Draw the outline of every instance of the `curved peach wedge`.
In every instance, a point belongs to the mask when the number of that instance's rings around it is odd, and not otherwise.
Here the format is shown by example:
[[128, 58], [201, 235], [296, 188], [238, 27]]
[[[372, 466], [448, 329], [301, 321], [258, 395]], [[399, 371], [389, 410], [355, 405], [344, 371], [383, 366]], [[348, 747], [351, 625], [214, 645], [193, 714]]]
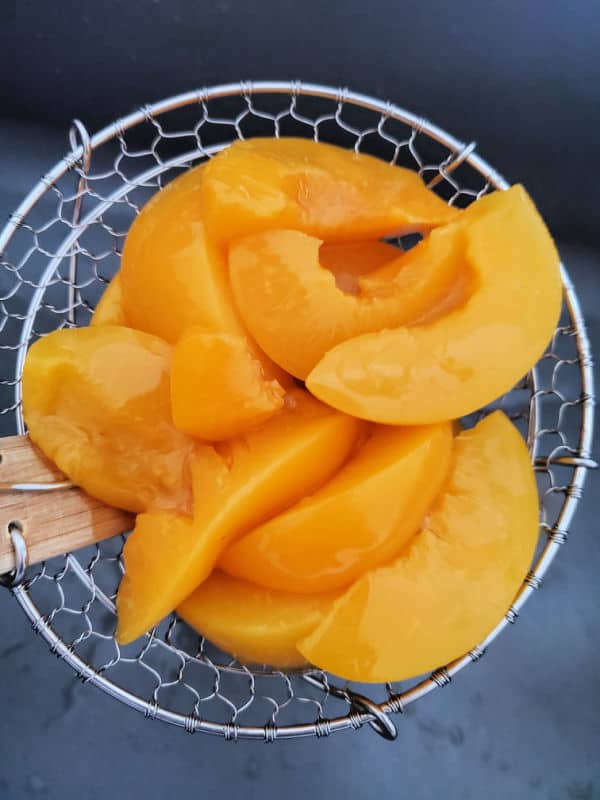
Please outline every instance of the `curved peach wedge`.
[[133, 327], [157, 335], [174, 345], [187, 327], [203, 324], [208, 330], [238, 331], [240, 327], [231, 299], [226, 277], [226, 266], [223, 254], [207, 234], [199, 205], [203, 168], [197, 167], [179, 176], [150, 199], [133, 222], [125, 242], [120, 273], [125, 314]]
[[[224, 251], [214, 243], [203, 221], [200, 206], [200, 189], [205, 168], [198, 167], [178, 177], [153, 197], [144, 207], [132, 225], [125, 243], [120, 274], [125, 316], [132, 327], [155, 334], [174, 345], [191, 326], [201, 326], [207, 334], [235, 336], [240, 342], [235, 354], [242, 374], [254, 374], [255, 384], [265, 382], [257, 391], [263, 399], [272, 395], [271, 414], [282, 405], [273, 395], [271, 381], [286, 378], [258, 349], [248, 337], [237, 315], [229, 286]], [[186, 378], [179, 373], [182, 363], [186, 367], [195, 360], [199, 362], [206, 356], [205, 341], [192, 337], [187, 339], [174, 361], [174, 386], [179, 386]], [[205, 428], [212, 413], [211, 402], [205, 409], [199, 401], [192, 419], [189, 405], [185, 416], [183, 430], [192, 431], [204, 420]], [[206, 370], [202, 376], [205, 381], [203, 399], [210, 394], [216, 397], [221, 393], [220, 375]], [[244, 420], [249, 419], [252, 425], [264, 418], [264, 401], [254, 416], [248, 404], [237, 422], [233, 419], [233, 428], [242, 429]], [[232, 417], [237, 409], [243, 409], [236, 399], [222, 396], [222, 405]], [[215, 429], [208, 429], [207, 439], [220, 438], [219, 420], [215, 419]], [[181, 419], [181, 407], [179, 402], [174, 416]], [[192, 353], [195, 342], [199, 348], [197, 354]], [[176, 389], [176, 397], [181, 398], [180, 392]], [[249, 396], [251, 401], [255, 394], [254, 390]]]
[[495, 412], [471, 430], [464, 431], [456, 438], [454, 467], [445, 492], [439, 497], [422, 530], [391, 564], [367, 573], [349, 588], [335, 603], [320, 625], [297, 645], [299, 650], [312, 664], [348, 679], [369, 682], [402, 680], [427, 672], [463, 654], [481, 642], [507, 611], [530, 565], [538, 535], [538, 498], [529, 453], [518, 431], [501, 412]]
[[139, 516], [136, 526], [124, 549], [125, 575], [119, 590], [119, 637], [123, 642], [135, 639], [176, 607], [207, 578], [221, 553], [231, 540], [314, 491], [336, 472], [348, 456], [363, 428], [361, 422], [324, 406], [301, 389], [288, 394], [287, 406], [258, 428], [218, 446], [218, 451], [210, 447], [198, 448], [192, 464], [194, 507], [193, 521], [182, 516], [149, 514]]
[[362, 239], [427, 230], [455, 219], [460, 214], [427, 189], [417, 172], [388, 164], [374, 157], [331, 145], [298, 138], [255, 138], [236, 142], [205, 164], [201, 189], [202, 211], [208, 228], [218, 241], [231, 241], [238, 237], [274, 228], [293, 228], [324, 239]]
[[285, 390], [277, 380], [266, 380], [261, 363], [250, 351], [246, 337], [235, 334], [206, 332], [203, 328], [196, 326], [186, 330], [174, 348], [171, 382], [172, 407], [174, 423], [180, 430], [206, 440], [221, 440], [242, 434], [246, 430], [263, 422], [283, 406]]
[[179, 573], [198, 537], [198, 532], [191, 517], [179, 514], [160, 512], [138, 514], [133, 531], [126, 541], [123, 552], [125, 573], [120, 583], [116, 599], [117, 613], [116, 639], [122, 644], [127, 644], [149, 630], [171, 611], [182, 598], [179, 589]]
[[307, 386], [313, 394], [336, 408], [366, 419], [391, 424], [424, 424], [462, 416], [484, 405], [512, 387], [542, 354], [558, 320], [561, 303], [561, 281], [558, 256], [551, 237], [531, 200], [521, 185], [483, 197], [465, 211], [458, 223], [435, 230], [409, 253], [421, 251], [423, 258], [447, 247], [448, 252], [458, 245], [467, 270], [472, 274], [473, 292], [466, 302], [450, 313], [424, 325], [365, 334], [337, 345], [323, 357], [307, 377]]
[[418, 428], [378, 427], [354, 457], [322, 488], [293, 507], [260, 526], [233, 544], [220, 559], [220, 567], [228, 573], [266, 587], [294, 592], [322, 592], [346, 586], [366, 571], [392, 559], [420, 527], [428, 510], [444, 483], [450, 465], [452, 446], [452, 429], [450, 423]]
[[124, 327], [106, 326], [56, 331], [37, 341], [28, 352], [23, 373], [24, 414], [31, 438], [75, 484], [106, 503], [135, 512], [152, 508], [189, 509], [191, 504], [191, 481], [188, 461], [198, 445], [174, 427], [171, 418], [169, 376], [171, 365], [171, 347], [156, 337]]
[[299, 595], [286, 592], [275, 592], [228, 576], [216, 570], [197, 590], [179, 605], [177, 612], [189, 624], [213, 643], [242, 662], [268, 664], [275, 667], [291, 669], [305, 665], [305, 660], [297, 650], [296, 643], [316, 628], [336, 597], [335, 593], [308, 595]]
[[336, 411], [318, 402], [303, 390], [297, 389], [287, 394], [285, 407], [260, 427], [249, 431], [243, 436], [222, 442], [218, 447], [219, 458], [215, 459], [209, 451], [199, 453], [192, 466], [195, 503], [194, 519], [202, 535], [199, 541], [205, 565], [202, 570], [204, 578], [229, 542], [313, 492], [338, 471], [348, 457], [365, 427], [365, 423]]
[[93, 314], [90, 324], [92, 326], [116, 325], [128, 327], [128, 325], [125, 315], [123, 301], [123, 295], [120, 275], [118, 272], [112, 279], [106, 288]]
[[303, 379], [327, 352], [336, 345], [364, 333], [414, 322], [449, 293], [462, 264], [452, 249], [424, 257], [418, 247], [406, 253], [396, 250], [397, 256], [376, 270], [357, 278], [355, 295], [339, 290], [334, 274], [320, 264], [321, 240], [294, 230], [274, 230], [241, 239], [230, 247], [229, 262], [231, 283], [238, 310], [249, 332], [272, 360], [292, 374]]

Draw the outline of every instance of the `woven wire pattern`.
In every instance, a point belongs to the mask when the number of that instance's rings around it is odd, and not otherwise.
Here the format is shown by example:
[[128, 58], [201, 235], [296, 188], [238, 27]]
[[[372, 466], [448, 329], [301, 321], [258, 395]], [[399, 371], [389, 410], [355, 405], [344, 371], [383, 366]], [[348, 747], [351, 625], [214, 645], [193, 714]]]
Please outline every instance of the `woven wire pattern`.
[[[318, 671], [295, 673], [241, 665], [212, 646], [173, 614], [137, 643], [122, 648], [116, 643], [114, 599], [123, 568], [121, 556], [125, 535], [30, 568], [24, 584], [12, 590], [35, 627], [80, 676], [146, 714], [186, 728], [221, 735], [228, 739], [320, 736], [368, 723], [390, 739], [394, 728], [385, 728], [390, 715], [437, 687], [446, 685], [463, 666], [481, 657], [490, 641], [509, 623], [513, 623], [527, 598], [539, 585], [548, 566], [565, 538], [582, 490], [591, 439], [592, 390], [590, 353], [576, 298], [564, 272], [565, 302], [561, 320], [545, 356], [521, 383], [491, 407], [503, 407], [527, 439], [538, 478], [540, 501], [540, 538], [536, 562], [506, 617], [485, 642], [457, 661], [408, 683], [373, 686], [346, 683]], [[234, 140], [254, 136], [303, 136], [342, 145], [417, 170], [445, 201], [463, 207], [487, 191], [507, 185], [469, 146], [397, 107], [346, 91], [296, 83], [242, 84], [189, 93], [144, 108], [104, 129], [90, 140], [81, 124], [72, 130], [72, 151], [33, 189], [0, 236], [0, 418], [3, 434], [25, 432], [21, 411], [20, 378], [25, 351], [34, 339], [59, 328], [87, 325], [101, 294], [118, 268], [124, 239], [137, 212], [154, 193], [188, 167], [197, 165]], [[469, 425], [490, 409], [484, 409], [465, 421]]]

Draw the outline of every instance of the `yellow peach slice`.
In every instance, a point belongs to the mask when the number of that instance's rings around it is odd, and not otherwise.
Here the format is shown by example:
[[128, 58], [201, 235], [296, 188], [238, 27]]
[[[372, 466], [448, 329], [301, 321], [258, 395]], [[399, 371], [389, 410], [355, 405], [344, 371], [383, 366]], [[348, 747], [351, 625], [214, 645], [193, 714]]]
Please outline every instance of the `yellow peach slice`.
[[124, 327], [106, 326], [56, 331], [37, 341], [28, 351], [23, 374], [24, 416], [32, 439], [74, 483], [106, 503], [135, 512], [152, 508], [189, 509], [191, 505], [191, 482], [188, 461], [198, 445], [174, 427], [171, 419], [169, 378], [171, 365], [171, 347], [159, 338]]
[[335, 593], [300, 595], [261, 588], [247, 582], [230, 577], [217, 570], [191, 595], [178, 606], [177, 611], [184, 620], [213, 643], [242, 662], [259, 663], [287, 669], [302, 667], [306, 662], [297, 650], [296, 643], [316, 628], [336, 597]]
[[221, 250], [213, 244], [206, 231], [199, 205], [203, 168], [198, 167], [179, 176], [151, 198], [134, 221], [125, 240], [120, 275], [125, 313], [132, 327], [152, 333], [174, 344], [187, 327], [194, 325], [203, 325], [210, 330], [238, 331], [240, 327], [231, 301], [226, 276], [226, 265]]
[[229, 542], [316, 490], [338, 470], [348, 457], [365, 427], [364, 423], [321, 404], [303, 390], [297, 389], [286, 395], [286, 407], [261, 426], [240, 437], [221, 443], [218, 447], [218, 461], [207, 451], [200, 452], [192, 465], [194, 494], [198, 499], [194, 515], [195, 521], [202, 533], [200, 545], [205, 566], [201, 569], [204, 577]]
[[140, 515], [124, 549], [125, 575], [119, 590], [119, 640], [125, 642], [135, 639], [171, 611], [208, 577], [220, 554], [231, 540], [315, 490], [338, 470], [349, 454], [364, 426], [359, 421], [323, 406], [300, 389], [288, 394], [288, 405], [260, 427], [243, 436], [220, 444], [218, 453], [211, 447], [199, 448], [192, 463], [194, 506], [193, 520], [181, 516], [152, 514]]
[[197, 326], [189, 329], [182, 335], [174, 349], [171, 382], [172, 407], [174, 423], [180, 430], [206, 440], [221, 440], [242, 434], [246, 430], [263, 422], [283, 405], [285, 390], [277, 380], [265, 380], [263, 367], [250, 351], [246, 337], [235, 334], [205, 332], [203, 328]]
[[472, 429], [463, 432], [456, 438], [454, 467], [447, 487], [434, 506], [421, 533], [416, 535], [393, 563], [367, 573], [342, 594], [318, 627], [298, 644], [299, 651], [312, 663], [347, 679], [369, 682], [399, 681], [427, 672], [465, 653], [481, 642], [507, 611], [529, 567], [538, 535], [538, 497], [528, 451], [518, 431], [501, 412], [495, 412]]
[[116, 637], [120, 644], [127, 644], [149, 630], [171, 611], [182, 598], [179, 588], [181, 574], [185, 567], [188, 557], [198, 538], [198, 532], [190, 517], [179, 514], [160, 512], [138, 514], [133, 531], [126, 541], [123, 553], [125, 572], [118, 589], [116, 604], [118, 617]]
[[[265, 357], [248, 337], [236, 312], [227, 277], [227, 269], [224, 251], [214, 243], [203, 221], [200, 206], [200, 189], [203, 177], [203, 167], [198, 167], [180, 176], [155, 195], [146, 205], [133, 223], [125, 242], [120, 275], [125, 316], [132, 327], [155, 334], [174, 345], [190, 326], [200, 326], [209, 334], [235, 336], [246, 345], [236, 348], [237, 359], [242, 375], [254, 374], [256, 382], [265, 382], [258, 392], [264, 397], [272, 394], [272, 380], [279, 380], [285, 384], [286, 376]], [[177, 375], [181, 363], [202, 359], [206, 353], [203, 341], [191, 337], [184, 346], [185, 358], [176, 357], [174, 365], [174, 381], [178, 386], [185, 376]], [[215, 396], [221, 392], [218, 373], [205, 372], [205, 396], [211, 393]], [[229, 402], [225, 396], [222, 404], [229, 404], [229, 414], [233, 417], [236, 408], [242, 409], [241, 398]], [[195, 418], [207, 417], [211, 410], [199, 406]], [[270, 408], [273, 414], [281, 404], [273, 401]], [[192, 352], [195, 341], [200, 346], [196, 355]], [[236, 428], [242, 429], [243, 412]], [[213, 431], [209, 438], [217, 438], [218, 431]], [[251, 423], [257, 420], [250, 414]]]
[[307, 378], [307, 388], [323, 401], [352, 415], [387, 424], [425, 424], [469, 414], [511, 388], [542, 354], [558, 320], [561, 303], [561, 281], [558, 255], [548, 232], [529, 196], [520, 185], [483, 197], [465, 211], [460, 222], [434, 231], [410, 253], [434, 254], [445, 241], [449, 251], [458, 245], [467, 268], [472, 273], [473, 291], [467, 301], [452, 312], [425, 325], [365, 334], [337, 345], [322, 358]]
[[339, 343], [363, 333], [410, 323], [440, 302], [450, 292], [462, 265], [455, 248], [437, 247], [438, 239], [432, 239], [433, 252], [424, 259], [418, 247], [404, 254], [397, 250], [397, 257], [375, 271], [357, 278], [357, 292], [350, 295], [338, 288], [334, 274], [319, 262], [322, 241], [295, 230], [274, 230], [243, 238], [231, 246], [229, 260], [231, 283], [238, 309], [247, 329], [270, 358], [293, 375], [304, 379], [325, 353]]
[[219, 241], [230, 241], [238, 237], [274, 228], [293, 228], [321, 238], [342, 240], [376, 238], [381, 236], [427, 230], [456, 218], [459, 213], [426, 188], [420, 176], [414, 171], [390, 165], [374, 157], [331, 145], [298, 138], [255, 138], [236, 142], [206, 163], [201, 189], [202, 209], [208, 229]]
[[450, 423], [418, 428], [379, 427], [353, 458], [322, 488], [293, 507], [256, 528], [231, 546], [220, 559], [220, 567], [228, 573], [269, 588], [294, 592], [322, 592], [346, 586], [365, 572], [393, 558], [420, 527], [429, 508], [439, 492], [446, 478], [451, 459], [452, 431]]
[[127, 327], [128, 324], [125, 315], [123, 303], [123, 296], [120, 275], [118, 272], [110, 282], [106, 288], [93, 314], [90, 324], [92, 326], [115, 325], [123, 326]]

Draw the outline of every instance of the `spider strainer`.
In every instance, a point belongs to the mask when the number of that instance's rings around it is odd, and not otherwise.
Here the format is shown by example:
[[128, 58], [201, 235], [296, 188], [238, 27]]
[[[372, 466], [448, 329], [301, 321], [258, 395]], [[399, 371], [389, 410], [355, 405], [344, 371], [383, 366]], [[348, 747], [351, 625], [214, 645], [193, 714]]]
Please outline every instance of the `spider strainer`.
[[[240, 665], [199, 636], [173, 614], [133, 646], [121, 647], [115, 642], [115, 593], [122, 573], [121, 554], [124, 536], [54, 559], [5, 580], [35, 629], [80, 677], [150, 717], [226, 738], [274, 739], [327, 734], [368, 724], [390, 739], [397, 733], [391, 716], [434, 689], [446, 685], [459, 670], [478, 658], [506, 625], [514, 622], [567, 536], [591, 461], [592, 411], [592, 364], [583, 319], [567, 273], [563, 270], [564, 310], [548, 351], [527, 377], [493, 406], [505, 409], [526, 437], [538, 478], [540, 501], [540, 541], [535, 564], [502, 622], [479, 646], [456, 661], [404, 685], [360, 686], [340, 681], [318, 670], [294, 673]], [[183, 170], [206, 159], [238, 137], [299, 135], [343, 145], [419, 170], [427, 183], [449, 202], [462, 207], [489, 190], [507, 188], [506, 182], [474, 152], [475, 144], [464, 144], [430, 123], [388, 103], [347, 91], [312, 84], [262, 82], [225, 85], [176, 96], [143, 108], [89, 137], [83, 124], [75, 122], [70, 134], [71, 152], [34, 186], [0, 236], [0, 348], [2, 352], [0, 411], [4, 434], [25, 432], [21, 411], [20, 378], [26, 349], [33, 340], [57, 328], [86, 325], [104, 288], [117, 270], [123, 242], [134, 216], [152, 194]], [[22, 567], [26, 554], [17, 530], [12, 535]]]

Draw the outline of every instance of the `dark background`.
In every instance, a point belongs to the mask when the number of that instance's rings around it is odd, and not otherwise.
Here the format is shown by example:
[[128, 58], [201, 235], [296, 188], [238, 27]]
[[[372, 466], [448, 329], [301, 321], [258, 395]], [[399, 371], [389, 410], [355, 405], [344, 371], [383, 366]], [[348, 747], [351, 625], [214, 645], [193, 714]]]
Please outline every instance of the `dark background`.
[[524, 181], [561, 237], [593, 244], [598, 223], [598, 175], [600, 168], [600, 8], [597, 0], [453, 0], [254, 0], [59, 0], [0, 0], [0, 92], [3, 116], [65, 127], [75, 115], [92, 130], [148, 101], [193, 88], [243, 79], [299, 79], [347, 87], [388, 99], [436, 122], [461, 139], [476, 139], [483, 154], [510, 180]]
[[[480, 153], [511, 181], [523, 180], [544, 212], [582, 297], [593, 341], [599, 342], [600, 196], [600, 8], [598, 1], [502, 0], [317, 2], [213, 0], [0, 1], [0, 214], [8, 216], [31, 184], [67, 150], [66, 129], [73, 116], [83, 119], [90, 131], [144, 103], [177, 92], [227, 81], [294, 78], [348, 87], [388, 99], [434, 121], [461, 139], [478, 141]], [[399, 741], [387, 745], [367, 729], [327, 740], [281, 743], [269, 748], [249, 743], [230, 745], [147, 721], [93, 689], [76, 684], [69, 669], [52, 659], [6, 592], [0, 593], [0, 798], [164, 798], [171, 792], [250, 797], [400, 797], [415, 798], [597, 800], [600, 796], [600, 707], [598, 589], [600, 554], [595, 479], [590, 482], [568, 545], [515, 628], [503, 635], [483, 662], [462, 674], [450, 688], [420, 702], [399, 721]]]

